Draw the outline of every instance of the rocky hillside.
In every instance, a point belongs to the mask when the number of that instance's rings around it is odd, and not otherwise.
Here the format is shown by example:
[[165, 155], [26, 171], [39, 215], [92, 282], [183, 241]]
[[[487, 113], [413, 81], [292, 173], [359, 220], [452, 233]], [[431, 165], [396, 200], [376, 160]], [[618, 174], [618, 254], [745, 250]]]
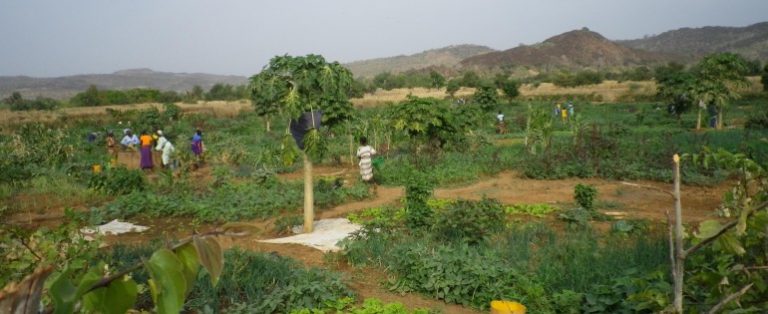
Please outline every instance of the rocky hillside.
[[39, 78], [23, 76], [0, 76], [0, 98], [6, 97], [14, 91], [19, 91], [26, 97], [32, 98], [38, 96], [57, 98], [67, 98], [87, 89], [90, 85], [94, 85], [101, 89], [116, 89], [153, 88], [163, 90], [184, 91], [191, 90], [196, 84], [206, 90], [217, 83], [238, 85], [247, 83], [247, 78], [239, 76], [227, 76], [197, 73], [180, 73], [158, 72], [147, 69], [132, 69], [115, 72], [111, 74], [91, 74], [49, 78]]
[[696, 58], [708, 54], [718, 52], [733, 52], [738, 53], [747, 58], [764, 60], [768, 59], [768, 22], [763, 22], [744, 27], [729, 27], [711, 26], [699, 28], [683, 28], [662, 33], [658, 35], [635, 40], [617, 41], [627, 47], [665, 53], [672, 53]]
[[358, 61], [345, 64], [345, 66], [351, 70], [356, 77], [372, 77], [379, 73], [386, 72], [396, 73], [411, 70], [415, 70], [430, 67], [452, 67], [456, 65], [465, 58], [494, 51], [494, 50], [488, 47], [476, 45], [455, 45], [446, 47], [424, 51], [416, 54], [366, 60]]
[[665, 54], [645, 51], [626, 47], [609, 40], [598, 33], [589, 30], [585, 28], [564, 33], [550, 38], [540, 43], [528, 46], [524, 45], [506, 50], [488, 53], [467, 58], [460, 63], [463, 67], [478, 68], [490, 68], [510, 66], [528, 66], [546, 68], [582, 68], [587, 67], [599, 69], [603, 68], [653, 64], [671, 60], [675, 58]]

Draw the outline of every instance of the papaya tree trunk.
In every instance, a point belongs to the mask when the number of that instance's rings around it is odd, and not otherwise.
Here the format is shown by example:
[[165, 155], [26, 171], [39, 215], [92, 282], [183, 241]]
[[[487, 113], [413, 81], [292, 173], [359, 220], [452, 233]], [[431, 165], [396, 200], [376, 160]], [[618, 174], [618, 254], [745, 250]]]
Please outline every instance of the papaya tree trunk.
[[313, 205], [314, 201], [313, 193], [312, 164], [306, 153], [303, 153], [304, 171], [304, 222], [303, 229], [304, 233], [310, 233], [313, 231], [314, 209]]
[[719, 130], [722, 129], [723, 125], [723, 111], [721, 107], [718, 111], [717, 118], [716, 128]]
[[702, 108], [700, 107], [698, 108], [697, 121], [696, 126], [696, 130], [700, 130], [701, 128], [702, 112]]

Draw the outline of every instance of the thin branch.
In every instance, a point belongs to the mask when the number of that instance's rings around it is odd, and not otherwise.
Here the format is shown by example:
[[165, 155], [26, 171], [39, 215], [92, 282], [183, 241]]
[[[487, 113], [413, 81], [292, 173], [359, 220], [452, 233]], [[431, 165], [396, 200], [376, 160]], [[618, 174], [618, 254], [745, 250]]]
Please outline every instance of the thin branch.
[[19, 242], [33, 255], [34, 255], [37, 260], [42, 262], [43, 260], [43, 258], [34, 251], [28, 244], [22, 236], [20, 239], [19, 237]]
[[671, 263], [672, 274], [672, 278], [676, 278], [676, 267], [675, 269], [676, 261], [674, 252], [675, 248], [674, 239], [673, 224], [671, 216], [669, 209], [665, 209], [665, 211], [667, 218], [668, 229], [669, 243], [669, 250], [670, 254], [669, 255]]
[[711, 309], [708, 312], [708, 314], [714, 314], [719, 312], [724, 306], [745, 294], [753, 285], [755, 283], [750, 283], [739, 291], [732, 294], [728, 296], [721, 301]]
[[[730, 222], [724, 226], [715, 234], [707, 238], [690, 248], [686, 250], [681, 254], [684, 258], [705, 246], [715, 241], [719, 237], [726, 232], [732, 228], [738, 225], [739, 219]], [[758, 205], [753, 209], [749, 215], [750, 216], [756, 212], [767, 207], [768, 207], [768, 200]]]

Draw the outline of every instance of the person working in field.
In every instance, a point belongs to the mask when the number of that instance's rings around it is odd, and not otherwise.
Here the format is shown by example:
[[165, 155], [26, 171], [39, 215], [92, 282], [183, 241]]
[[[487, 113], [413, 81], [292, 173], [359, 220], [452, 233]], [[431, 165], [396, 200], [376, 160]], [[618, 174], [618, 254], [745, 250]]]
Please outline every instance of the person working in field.
[[196, 158], [198, 165], [203, 159], [204, 145], [202, 139], [202, 131], [199, 129], [197, 129], [191, 140], [191, 149]]
[[498, 134], [502, 134], [506, 133], [506, 129], [504, 121], [504, 114], [500, 111], [499, 111], [496, 117], [497, 121], [497, 132]]
[[166, 138], [161, 130], [157, 130], [157, 135], [159, 136], [157, 140], [157, 144], [155, 148], [158, 151], [162, 152], [161, 159], [163, 168], [171, 168], [171, 156], [175, 149], [171, 142]]
[[374, 148], [368, 145], [367, 137], [360, 137], [360, 146], [357, 150], [357, 156], [359, 160], [360, 173], [363, 181], [367, 183], [374, 183], [373, 177], [373, 173], [372, 156], [376, 154], [376, 152]]
[[122, 138], [120, 143], [124, 150], [129, 149], [134, 150], [135, 146], [139, 144], [139, 139], [135, 134], [134, 135], [130, 129], [126, 129], [122, 132], [124, 133], [124, 137]]
[[118, 158], [117, 144], [112, 131], [109, 131], [107, 135], [106, 140], [107, 150], [110, 157], [110, 166], [116, 166]]
[[146, 131], [142, 131], [139, 139], [141, 144], [140, 149], [140, 169], [153, 169], [152, 152], [152, 144], [153, 140], [152, 136], [147, 133]]

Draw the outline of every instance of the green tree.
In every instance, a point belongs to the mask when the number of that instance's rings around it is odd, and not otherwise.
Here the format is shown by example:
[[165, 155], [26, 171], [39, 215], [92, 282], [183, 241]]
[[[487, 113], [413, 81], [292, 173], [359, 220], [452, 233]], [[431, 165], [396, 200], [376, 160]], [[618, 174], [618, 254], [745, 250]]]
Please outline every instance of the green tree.
[[490, 85], [485, 85], [478, 87], [473, 95], [473, 101], [479, 105], [485, 111], [490, 111], [494, 109], [498, 102], [498, 94], [496, 86]]
[[72, 98], [71, 102], [72, 102], [80, 106], [99, 106], [105, 104], [106, 100], [104, 99], [99, 91], [95, 85], [90, 85], [86, 91], [77, 94]]
[[723, 113], [727, 109], [729, 102], [739, 97], [739, 94], [735, 92], [735, 88], [748, 86], [748, 82], [744, 76], [748, 69], [746, 62], [741, 56], [731, 53], [720, 53], [707, 56], [696, 66], [696, 73], [697, 79], [695, 93], [702, 104], [713, 104], [717, 109], [717, 128], [721, 129], [723, 125]]
[[463, 73], [462, 77], [460, 82], [461, 86], [470, 87], [478, 87], [480, 86], [482, 81], [478, 74], [475, 72], [470, 70]]
[[[675, 65], [660, 67], [656, 69], [657, 95], [660, 99], [666, 100], [669, 104], [672, 113], [680, 120], [682, 114], [690, 110], [694, 106], [695, 96], [695, 90], [696, 78], [692, 73], [685, 71], [684, 67]], [[700, 121], [701, 109], [699, 112], [699, 124], [698, 129], [700, 126]]]
[[[319, 110], [323, 110], [323, 122], [332, 127], [351, 117], [353, 108], [348, 99], [348, 95], [352, 87], [353, 79], [351, 72], [336, 62], [327, 62], [321, 55], [311, 55], [296, 57], [286, 55], [273, 57], [262, 72], [251, 77], [251, 87], [252, 99], [270, 99], [275, 100], [279, 107], [292, 118], [299, 118], [303, 113], [312, 112]], [[315, 127], [306, 133], [304, 140], [304, 178], [305, 192], [304, 211], [304, 232], [311, 232], [313, 228], [314, 208], [312, 172], [312, 164], [307, 154], [315, 155], [325, 149], [318, 131]]]
[[198, 85], [194, 85], [192, 89], [188, 94], [191, 99], [189, 99], [195, 101], [199, 100], [202, 100], [204, 96], [205, 93], [202, 87]]
[[763, 70], [761, 77], [761, 82], [763, 86], [763, 91], [764, 91], [768, 92], [768, 64], [766, 64]]
[[445, 77], [439, 73], [433, 70], [430, 73], [431, 87], [438, 89], [443, 87], [444, 86], [446, 81]]
[[510, 100], [518, 96], [519, 92], [520, 82], [515, 80], [510, 79], [507, 75], [497, 75], [494, 81], [496, 88], [500, 89], [504, 95]]
[[454, 97], [456, 92], [461, 88], [459, 81], [455, 79], [451, 79], [453, 80], [448, 81], [446, 85], [446, 92], [449, 96], [453, 98]]

